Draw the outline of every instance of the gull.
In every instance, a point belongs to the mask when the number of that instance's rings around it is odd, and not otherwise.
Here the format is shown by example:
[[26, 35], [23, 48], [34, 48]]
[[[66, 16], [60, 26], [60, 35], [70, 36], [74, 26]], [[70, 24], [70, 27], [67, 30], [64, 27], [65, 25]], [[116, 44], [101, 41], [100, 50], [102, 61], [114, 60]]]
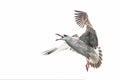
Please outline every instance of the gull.
[[86, 69], [88, 72], [89, 65], [91, 65], [91, 67], [96, 68], [100, 67], [100, 66], [102, 63], [102, 55], [100, 51], [98, 52], [93, 48], [87, 45], [86, 43], [79, 39], [74, 38], [64, 34], [65, 35], [55, 34], [61, 37], [60, 39], [56, 39], [57, 41], [60, 40], [64, 40], [66, 44], [67, 43], [73, 50], [82, 55], [87, 59]]
[[[71, 35], [71, 38], [76, 39], [83, 42], [86, 46], [91, 48], [94, 49], [93, 52], [95, 50], [99, 52], [98, 56], [99, 55], [100, 55], [99, 58], [101, 58], [102, 61], [102, 51], [100, 47], [98, 47], [98, 40], [96, 32], [93, 28], [93, 27], [90, 22], [88, 16], [86, 12], [75, 10], [75, 19], [76, 23], [80, 26], [80, 28], [86, 27], [86, 31], [80, 36], [79, 36], [76, 34], [75, 33], [72, 37]], [[54, 52], [58, 52], [63, 51], [69, 49], [75, 51], [74, 49], [69, 46], [71, 45], [69, 45], [65, 42], [59, 46], [49, 49], [43, 52], [44, 55], [48, 55]], [[87, 58], [86, 70], [88, 71], [89, 65], [90, 65], [95, 68], [97, 68], [101, 65], [101, 61], [98, 62], [100, 63], [96, 64], [98, 65], [90, 63], [91, 59], [89, 59]], [[62, 35], [56, 34], [60, 36]]]

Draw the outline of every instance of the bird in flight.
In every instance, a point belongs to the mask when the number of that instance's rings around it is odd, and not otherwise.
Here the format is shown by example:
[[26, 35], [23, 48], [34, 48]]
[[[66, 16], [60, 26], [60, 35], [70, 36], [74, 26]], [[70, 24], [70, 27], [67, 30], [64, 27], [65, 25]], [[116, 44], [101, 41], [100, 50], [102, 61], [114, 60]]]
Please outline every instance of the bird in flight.
[[75, 20], [76, 22], [81, 28], [86, 27], [86, 30], [80, 37], [76, 34], [75, 34], [72, 36], [71, 37], [67, 35], [62, 35], [58, 34], [56, 35], [61, 36], [61, 39], [56, 39], [59, 40], [64, 40], [65, 42], [59, 46], [52, 48], [43, 52], [46, 55], [48, 55], [54, 52], [58, 52], [68, 49], [75, 51], [80, 54], [84, 56], [84, 58], [85, 56], [87, 61], [86, 68], [87, 72], [90, 66], [88, 65], [91, 65], [91, 67], [96, 68], [101, 67], [99, 66], [103, 63], [101, 62], [102, 60], [102, 50], [101, 50], [99, 46], [98, 48], [98, 40], [96, 32], [93, 28], [93, 27], [90, 22], [88, 16], [86, 12], [75, 10]]

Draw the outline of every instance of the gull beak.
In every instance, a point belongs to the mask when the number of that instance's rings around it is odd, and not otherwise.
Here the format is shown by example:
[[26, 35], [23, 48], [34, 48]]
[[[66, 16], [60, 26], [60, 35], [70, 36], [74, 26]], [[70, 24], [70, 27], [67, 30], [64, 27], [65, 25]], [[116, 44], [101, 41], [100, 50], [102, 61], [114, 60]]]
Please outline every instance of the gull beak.
[[61, 37], [60, 39], [56, 39], [56, 41], [61, 40], [63, 40], [64, 37], [61, 35], [59, 34], [55, 34]]

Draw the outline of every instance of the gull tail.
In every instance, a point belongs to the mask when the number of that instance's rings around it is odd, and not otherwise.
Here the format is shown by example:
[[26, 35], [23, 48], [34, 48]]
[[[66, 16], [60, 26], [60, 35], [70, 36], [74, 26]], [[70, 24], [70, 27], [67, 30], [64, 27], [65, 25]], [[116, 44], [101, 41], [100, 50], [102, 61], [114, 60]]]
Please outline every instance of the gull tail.
[[90, 63], [91, 67], [95, 68], [99, 68], [101, 66], [102, 62], [102, 51], [100, 47], [97, 48], [98, 53], [94, 54], [90, 54], [90, 58], [88, 59], [90, 59]]
[[43, 52], [44, 55], [48, 55], [56, 51], [58, 49], [56, 48], [52, 48]]

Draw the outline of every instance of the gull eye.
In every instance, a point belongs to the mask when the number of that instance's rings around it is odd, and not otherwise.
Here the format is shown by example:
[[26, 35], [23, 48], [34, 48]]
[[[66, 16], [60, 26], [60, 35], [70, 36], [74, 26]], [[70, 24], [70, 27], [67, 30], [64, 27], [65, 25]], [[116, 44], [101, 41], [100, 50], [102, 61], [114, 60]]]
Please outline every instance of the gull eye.
[[66, 37], [68, 36], [64, 34], [64, 37]]

